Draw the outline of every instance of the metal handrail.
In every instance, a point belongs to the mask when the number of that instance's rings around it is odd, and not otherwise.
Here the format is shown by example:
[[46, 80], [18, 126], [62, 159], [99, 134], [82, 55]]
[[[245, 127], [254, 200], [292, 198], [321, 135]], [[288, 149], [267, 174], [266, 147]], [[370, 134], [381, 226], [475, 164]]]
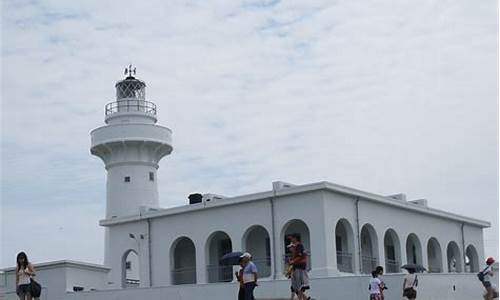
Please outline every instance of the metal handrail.
[[156, 106], [154, 103], [144, 100], [138, 99], [123, 99], [106, 104], [105, 109], [105, 115], [107, 116], [115, 113], [122, 112], [143, 112], [149, 114], [156, 115], [157, 111]]
[[400, 263], [398, 260], [386, 259], [386, 273], [399, 273], [400, 271]]
[[173, 285], [184, 284], [191, 284], [196, 283], [196, 267], [192, 267], [176, 268], [171, 271], [172, 281]]
[[228, 266], [217, 264], [210, 264], [206, 266], [206, 267], [208, 275], [208, 282], [212, 283], [215, 282], [231, 282], [233, 278], [233, 276], [232, 272], [233, 268], [232, 266]]
[[351, 273], [353, 273], [353, 269], [352, 258], [353, 256], [351, 252], [336, 251], [337, 263], [337, 269], [342, 272]]
[[371, 273], [375, 268], [377, 263], [377, 259], [376, 258], [371, 256], [367, 256], [363, 255], [361, 258], [362, 264], [362, 273], [367, 274]]

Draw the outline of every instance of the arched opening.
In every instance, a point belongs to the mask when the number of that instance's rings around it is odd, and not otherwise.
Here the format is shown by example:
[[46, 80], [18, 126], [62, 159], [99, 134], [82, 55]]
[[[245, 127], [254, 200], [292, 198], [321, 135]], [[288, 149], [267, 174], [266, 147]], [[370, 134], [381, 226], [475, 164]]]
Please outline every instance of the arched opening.
[[351, 224], [345, 219], [341, 219], [336, 223], [335, 234], [335, 241], [337, 264], [337, 269], [341, 272], [354, 273], [354, 263], [353, 259], [354, 247], [354, 239], [353, 230]]
[[453, 241], [452, 241], [448, 243], [447, 250], [447, 254], [448, 272], [462, 272], [462, 261], [459, 248], [457, 244]]
[[469, 245], [466, 249], [466, 264], [465, 271], [474, 273], [475, 272], [479, 272], [479, 260], [477, 251], [473, 245]]
[[207, 250], [208, 256], [207, 260], [208, 266], [207, 264], [208, 281], [209, 283], [218, 282], [231, 282], [233, 277], [232, 272], [232, 266], [225, 266], [220, 264], [220, 258], [224, 255], [232, 251], [232, 243], [230, 237], [226, 233], [221, 231], [217, 231], [210, 236], [207, 241]]
[[421, 244], [417, 236], [413, 233], [411, 233], [407, 238], [406, 243], [406, 247], [407, 263], [410, 264], [422, 264], [422, 251]]
[[122, 288], [131, 288], [140, 286], [140, 276], [139, 259], [138, 255], [136, 251], [131, 249], [131, 250], [126, 251], [122, 257]]
[[173, 243], [170, 251], [171, 255], [171, 276], [173, 285], [184, 284], [191, 284], [196, 283], [196, 261], [195, 246], [192, 240], [186, 237], [180, 237]]
[[270, 240], [269, 235], [266, 229], [262, 226], [254, 226], [249, 228], [245, 234], [244, 233], [242, 244], [244, 248], [244, 251], [249, 252], [252, 256], [252, 260], [257, 267], [259, 277], [267, 277], [271, 275], [271, 263]]
[[376, 232], [372, 225], [366, 223], [362, 228], [360, 233], [361, 247], [362, 273], [367, 274], [371, 273], [375, 269], [378, 264], [378, 240]]
[[[296, 219], [288, 222], [284, 225], [282, 232], [281, 239], [283, 243], [283, 249], [282, 253], [283, 257], [283, 261], [287, 262], [290, 255], [289, 249], [287, 247], [290, 243], [289, 236], [293, 235], [297, 235], [301, 239], [301, 243], [302, 243], [306, 251], [310, 253], [310, 237], [309, 230], [306, 224], [301, 220]], [[310, 269], [311, 263], [311, 256], [308, 256], [307, 269]], [[287, 265], [286, 262], [284, 266], [286, 270]]]
[[427, 245], [428, 265], [428, 272], [431, 273], [440, 273], [443, 271], [442, 268], [442, 254], [441, 247], [439, 243], [436, 238], [430, 238]]
[[397, 233], [392, 229], [388, 229], [384, 236], [384, 245], [385, 257], [386, 273], [396, 273], [400, 272], [401, 260], [400, 242]]

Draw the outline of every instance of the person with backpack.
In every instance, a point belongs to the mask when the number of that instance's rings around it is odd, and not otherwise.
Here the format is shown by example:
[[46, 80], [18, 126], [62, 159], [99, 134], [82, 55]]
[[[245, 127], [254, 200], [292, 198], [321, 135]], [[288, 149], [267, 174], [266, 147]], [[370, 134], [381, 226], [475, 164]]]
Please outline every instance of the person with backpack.
[[498, 291], [497, 293], [491, 283], [491, 277], [495, 275], [492, 271], [492, 266], [495, 262], [495, 259], [492, 257], [488, 257], [486, 261], [486, 265], [487, 265], [482, 271], [477, 274], [478, 278], [482, 283], [486, 290], [486, 294], [484, 295], [484, 299], [488, 300], [492, 300], [496, 296], [498, 299]]

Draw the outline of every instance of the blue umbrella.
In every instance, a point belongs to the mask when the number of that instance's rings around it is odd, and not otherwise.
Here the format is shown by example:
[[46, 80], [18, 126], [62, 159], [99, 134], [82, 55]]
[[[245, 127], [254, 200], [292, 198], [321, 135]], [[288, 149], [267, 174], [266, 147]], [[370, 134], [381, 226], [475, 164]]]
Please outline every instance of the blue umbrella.
[[238, 265], [240, 261], [240, 256], [244, 253], [237, 251], [233, 252], [231, 252], [224, 255], [219, 261], [221, 265]]
[[421, 273], [427, 270], [426, 269], [426, 268], [419, 264], [406, 264], [401, 267], [401, 268], [407, 270], [412, 269], [416, 271], [414, 272]]

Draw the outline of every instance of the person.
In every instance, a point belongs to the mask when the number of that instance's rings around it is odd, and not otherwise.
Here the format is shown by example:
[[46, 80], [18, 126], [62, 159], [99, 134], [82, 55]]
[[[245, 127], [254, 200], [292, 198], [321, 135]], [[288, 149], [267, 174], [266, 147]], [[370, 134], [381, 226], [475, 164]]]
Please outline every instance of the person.
[[415, 289], [418, 285], [418, 279], [416, 274], [416, 270], [411, 268], [407, 270], [409, 273], [405, 276], [403, 284], [403, 297], [407, 297], [409, 300], [413, 300], [416, 299], [417, 293], [416, 289]]
[[17, 254], [16, 261], [17, 261], [16, 274], [16, 293], [20, 300], [32, 300], [30, 285], [30, 280], [32, 276], [35, 276], [35, 269], [29, 261], [27, 256], [23, 251]]
[[287, 247], [289, 259], [287, 260], [288, 264], [287, 270], [286, 273], [286, 277], [290, 279], [291, 280], [290, 289], [291, 293], [290, 300], [294, 300], [296, 294], [298, 297], [298, 293], [295, 292], [293, 285], [293, 280], [292, 278], [294, 269], [293, 264], [291, 264], [289, 263], [291, 258], [295, 255], [295, 245], [292, 243], [290, 243]]
[[239, 283], [238, 300], [245, 300], [245, 293], [243, 279], [243, 271], [245, 266], [241, 257], [239, 260], [240, 267], [241, 267], [239, 271], [235, 273], [236, 278]]
[[381, 289], [382, 283], [378, 277], [379, 273], [376, 270], [372, 271], [372, 277], [369, 282], [370, 300], [381, 300]]
[[242, 274], [242, 279], [244, 286], [244, 290], [245, 300], [254, 300], [253, 292], [256, 286], [258, 286], [257, 282], [258, 276], [258, 271], [256, 266], [251, 260], [251, 254], [245, 251], [240, 257], [244, 266]]
[[385, 299], [384, 294], [384, 290], [387, 289], [387, 288], [384, 281], [382, 276], [384, 271], [383, 267], [381, 266], [377, 266], [375, 270], [377, 274], [377, 278], [381, 281], [380, 295], [380, 299], [383, 300]]
[[484, 295], [484, 299], [489, 300], [495, 299], [493, 298], [498, 295], [498, 292], [495, 291], [495, 289], [492, 285], [491, 281], [491, 277], [495, 275], [492, 271], [492, 266], [495, 262], [495, 259], [492, 257], [488, 257], [486, 261], [486, 268], [480, 273], [482, 273], [484, 277], [483, 278], [482, 283], [486, 290], [486, 292]]
[[296, 234], [292, 235], [290, 239], [295, 248], [293, 256], [289, 259], [289, 264], [293, 266], [291, 278], [293, 292], [297, 294], [299, 300], [308, 300], [311, 298], [306, 295], [305, 291], [310, 289], [309, 284], [309, 280], [307, 272], [307, 254], [304, 247], [301, 242], [300, 236]]

